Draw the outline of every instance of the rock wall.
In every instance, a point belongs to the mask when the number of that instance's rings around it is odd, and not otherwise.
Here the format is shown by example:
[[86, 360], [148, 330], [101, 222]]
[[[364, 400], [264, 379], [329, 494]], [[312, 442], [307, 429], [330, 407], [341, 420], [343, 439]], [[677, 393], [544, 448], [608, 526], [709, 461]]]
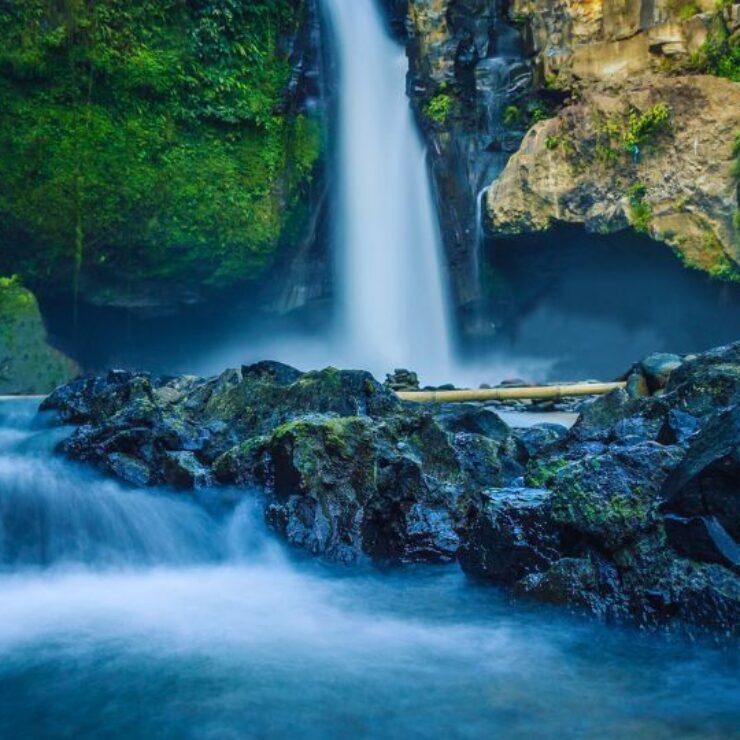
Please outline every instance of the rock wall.
[[[487, 196], [487, 212], [492, 231], [502, 235], [545, 230], [556, 222], [583, 223], [588, 230], [605, 234], [631, 226], [673, 246], [688, 265], [727, 278], [740, 264], [740, 246], [732, 220], [736, 209], [736, 190], [732, 177], [734, 145], [740, 107], [740, 85], [712, 76], [660, 77], [649, 75], [623, 85], [588, 88], [577, 102], [565, 108], [558, 116], [535, 125]], [[629, 111], [648, 111], [666, 104], [671, 116], [664, 132], [639, 146], [639, 154], [624, 152], [624, 136], [629, 137]]]
[[[565, 90], [570, 98], [556, 116], [533, 127], [487, 195], [487, 222], [493, 236], [545, 230], [558, 221], [584, 224], [587, 230], [608, 233], [630, 226], [672, 246], [686, 264], [724, 279], [739, 279], [740, 269], [736, 136], [740, 130], [740, 87], [730, 79], [690, 73], [699, 68], [702, 55], [720, 36], [736, 46], [740, 15], [738, 6], [715, 9], [708, 2], [618, 1], [579, 2], [540, 0], [516, 0], [511, 10], [523, 31], [534, 61], [536, 82], [545, 88]], [[731, 78], [734, 72], [719, 68], [719, 73]]]
[[473, 321], [473, 308], [480, 297], [479, 235], [479, 194], [502, 169], [510, 153], [517, 148], [523, 131], [503, 126], [501, 118], [507, 104], [527, 96], [531, 89], [531, 72], [529, 63], [523, 58], [519, 35], [506, 19], [502, 4], [496, 0], [408, 0], [407, 45], [410, 64], [409, 93], [429, 146], [430, 162], [451, 275], [452, 292], [462, 309], [463, 323]]
[[48, 393], [58, 385], [69, 381], [80, 373], [80, 368], [70, 359], [48, 345], [45, 329], [36, 300], [32, 293], [23, 287], [17, 278], [0, 278], [0, 395], [15, 394], [37, 394]]

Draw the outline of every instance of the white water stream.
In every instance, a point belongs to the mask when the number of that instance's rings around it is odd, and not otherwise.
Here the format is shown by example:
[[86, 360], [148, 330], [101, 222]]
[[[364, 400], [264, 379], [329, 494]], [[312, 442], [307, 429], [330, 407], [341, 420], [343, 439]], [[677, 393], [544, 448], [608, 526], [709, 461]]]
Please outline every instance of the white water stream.
[[407, 61], [404, 51], [388, 37], [374, 0], [323, 0], [334, 35], [340, 71], [339, 114], [339, 206], [336, 219], [337, 277], [340, 293], [338, 333], [341, 347], [354, 364], [374, 368], [411, 367], [426, 376], [444, 377], [450, 368], [450, 340], [449, 313], [443, 277], [441, 238], [423, 149], [406, 94]]

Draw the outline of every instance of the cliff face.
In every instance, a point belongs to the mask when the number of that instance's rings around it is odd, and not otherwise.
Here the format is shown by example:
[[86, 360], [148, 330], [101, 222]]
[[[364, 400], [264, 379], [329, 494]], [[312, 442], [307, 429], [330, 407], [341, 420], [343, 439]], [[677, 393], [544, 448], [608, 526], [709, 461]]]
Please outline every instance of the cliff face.
[[579, 80], [607, 80], [626, 79], [631, 75], [661, 66], [667, 60], [685, 57], [697, 51], [706, 40], [715, 4], [713, 0], [514, 0], [511, 12], [525, 30], [530, 50], [536, 55], [539, 69], [546, 80], [562, 75], [561, 84]]
[[321, 166], [323, 154], [323, 110], [316, 103], [316, 1], [308, 0], [151, 1], [74, 3], [64, 12], [51, 0], [8, 0], [0, 11], [0, 274], [20, 273], [37, 291], [60, 293], [78, 292], [84, 302], [156, 313], [205, 299], [232, 285], [263, 282], [283, 243], [297, 240], [310, 224], [321, 195]]
[[[512, 11], [523, 29], [535, 63], [537, 80], [542, 86], [566, 90], [570, 98], [556, 116], [534, 126], [486, 196], [488, 225], [494, 236], [545, 230], [558, 221], [584, 224], [588, 230], [607, 233], [630, 226], [672, 246], [686, 264], [722, 278], [737, 279], [740, 275], [740, 240], [738, 212], [738, 135], [740, 131], [740, 87], [737, 83], [739, 8], [725, 5], [706, 13], [703, 3], [623, 2], [584, 2], [516, 1]], [[688, 74], [703, 70], [723, 76]]]
[[410, 64], [409, 93], [429, 146], [430, 160], [455, 299], [463, 309], [463, 323], [480, 296], [480, 268], [478, 254], [479, 195], [503, 167], [510, 153], [517, 149], [523, 130], [521, 126], [504, 126], [502, 117], [507, 104], [525, 99], [531, 91], [531, 71], [529, 63], [523, 58], [519, 35], [505, 17], [502, 4], [494, 0], [408, 0], [407, 45]]
[[0, 394], [41, 394], [50, 392], [55, 386], [73, 379], [81, 371], [74, 362], [47, 344], [46, 332], [36, 300], [32, 294], [22, 286], [18, 278], [0, 278]]
[[[569, 105], [556, 117], [535, 125], [487, 195], [487, 211], [491, 230], [502, 235], [545, 230], [556, 222], [583, 223], [589, 231], [608, 233], [630, 226], [674, 247], [687, 264], [719, 277], [730, 277], [740, 264], [740, 247], [732, 220], [737, 206], [733, 175], [735, 138], [740, 108], [740, 85], [711, 76], [657, 77], [650, 75], [619, 86], [588, 88], [575, 104]], [[624, 148], [650, 115], [667, 115], [666, 120], [641, 136], [632, 153]]]

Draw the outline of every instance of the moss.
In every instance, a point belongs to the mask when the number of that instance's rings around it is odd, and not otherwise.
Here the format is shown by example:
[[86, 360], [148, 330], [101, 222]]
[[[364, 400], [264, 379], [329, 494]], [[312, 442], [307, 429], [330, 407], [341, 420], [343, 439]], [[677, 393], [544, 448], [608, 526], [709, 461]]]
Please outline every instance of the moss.
[[569, 461], [562, 458], [556, 458], [543, 461], [537, 460], [530, 464], [526, 473], [526, 481], [527, 485], [537, 488], [544, 488], [565, 468], [569, 465]]
[[646, 186], [642, 183], [637, 182], [628, 188], [627, 193], [630, 209], [629, 213], [630, 219], [630, 223], [637, 232], [644, 233], [648, 233], [653, 214], [652, 205], [645, 200], [646, 192]]
[[283, 99], [291, 69], [281, 36], [294, 33], [303, 3], [286, 0], [198, 0], [184, 4], [175, 0], [100, 0], [94, 3], [70, 2], [62, 14], [53, 0], [10, 0], [0, 5], [0, 237], [3, 242], [0, 269], [19, 271], [37, 283], [69, 286], [79, 270], [109, 277], [117, 285], [122, 274], [131, 280], [183, 281], [215, 287], [260, 277], [271, 262], [287, 223], [299, 218], [308, 185], [323, 147], [318, 121], [287, 111]]
[[431, 120], [440, 125], [445, 124], [453, 109], [454, 101], [452, 97], [446, 93], [440, 93], [435, 96], [428, 104], [425, 109], [425, 113]]
[[17, 393], [33, 394], [50, 392], [54, 387], [73, 378], [79, 373], [79, 369], [74, 362], [48, 345], [45, 330], [36, 299], [31, 292], [24, 288], [18, 277], [0, 278], [0, 394]]
[[509, 105], [504, 110], [502, 116], [502, 122], [505, 126], [512, 127], [520, 123], [522, 116], [521, 110], [515, 105]]
[[732, 19], [732, 4], [721, 0], [717, 4], [715, 12], [712, 18], [707, 39], [703, 45], [692, 55], [690, 66], [694, 71], [721, 76], [736, 82], [740, 82], [740, 38], [737, 33], [731, 33]]

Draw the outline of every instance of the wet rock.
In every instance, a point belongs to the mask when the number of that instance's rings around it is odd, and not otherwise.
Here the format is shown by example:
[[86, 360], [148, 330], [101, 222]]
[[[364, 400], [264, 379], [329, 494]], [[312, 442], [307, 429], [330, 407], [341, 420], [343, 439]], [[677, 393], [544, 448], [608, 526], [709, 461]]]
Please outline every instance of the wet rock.
[[610, 448], [601, 454], [586, 457], [567, 465], [554, 476], [551, 483], [553, 520], [589, 539], [608, 551], [615, 551], [654, 526], [659, 519], [660, 489], [668, 473], [680, 460], [679, 450], [648, 442], [624, 448]]
[[666, 480], [663, 489], [664, 504], [663, 511], [685, 517], [714, 516], [735, 540], [740, 539], [740, 405], [719, 414], [691, 439], [687, 454], [681, 463]]
[[633, 399], [637, 399], [647, 397], [650, 395], [650, 391], [646, 377], [642, 372], [633, 371], [628, 376], [626, 382], [626, 391], [629, 397]]
[[667, 415], [658, 433], [657, 441], [661, 444], [668, 445], [683, 444], [696, 432], [699, 427], [699, 420], [694, 416], [678, 409], [671, 409]]
[[620, 591], [618, 571], [614, 565], [591, 557], [580, 558], [566, 557], [557, 561], [545, 571], [532, 573], [526, 576], [515, 585], [515, 591], [519, 594], [552, 604], [575, 605], [584, 609], [603, 619], [609, 617], [626, 616], [627, 612], [624, 595]]
[[168, 452], [164, 454], [163, 473], [166, 482], [177, 488], [192, 490], [198, 488], [205, 488], [212, 484], [212, 475], [209, 469], [205, 467], [198, 461], [193, 452], [185, 451], [178, 452]]
[[120, 479], [136, 487], [145, 487], [149, 485], [152, 479], [152, 475], [150, 470], [146, 463], [132, 456], [122, 453], [115, 452], [107, 455], [105, 460], [108, 470]]
[[404, 369], [396, 369], [392, 374], [388, 374], [384, 383], [386, 387], [393, 391], [418, 391], [420, 386], [417, 373]]
[[544, 423], [528, 428], [519, 430], [515, 430], [514, 435], [520, 440], [529, 456], [531, 457], [545, 448], [563, 439], [568, 433], [568, 429], [560, 424], [556, 424]]
[[684, 556], [700, 562], [711, 563], [717, 563], [740, 573], [740, 547], [726, 531], [714, 516], [685, 518], [674, 515], [668, 515], [664, 521], [668, 541], [675, 550]]
[[649, 389], [653, 393], [658, 390], [665, 388], [673, 372], [679, 368], [683, 362], [682, 358], [678, 355], [663, 353], [654, 353], [643, 360], [641, 364], [642, 370], [647, 381]]
[[510, 585], [532, 572], [543, 570], [560, 556], [560, 534], [550, 515], [551, 495], [548, 491], [532, 489], [491, 489], [482, 494], [482, 504], [469, 527], [467, 540], [460, 551], [459, 559], [463, 570], [471, 575], [497, 583]]

